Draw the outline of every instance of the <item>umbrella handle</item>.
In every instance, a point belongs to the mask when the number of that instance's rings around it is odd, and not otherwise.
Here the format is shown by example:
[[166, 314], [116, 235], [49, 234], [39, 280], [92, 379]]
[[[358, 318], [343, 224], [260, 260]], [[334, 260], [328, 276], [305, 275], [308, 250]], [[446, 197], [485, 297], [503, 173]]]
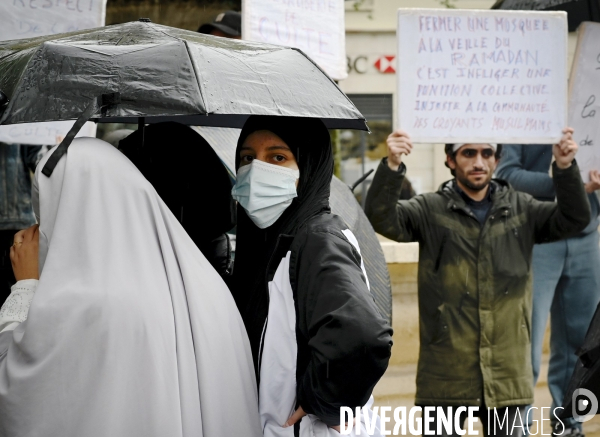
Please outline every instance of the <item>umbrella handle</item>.
[[98, 109], [103, 110], [108, 106], [117, 104], [121, 102], [120, 92], [103, 94], [97, 98], [92, 99], [84, 111], [76, 121], [65, 137], [47, 161], [42, 170], [42, 173], [48, 177], [50, 177], [60, 159], [67, 151], [71, 143], [84, 124], [95, 114]]
[[373, 168], [366, 173], [361, 176], [352, 186], [349, 186], [350, 189], [353, 193], [355, 189], [355, 188], [363, 182], [370, 174], [374, 172]]

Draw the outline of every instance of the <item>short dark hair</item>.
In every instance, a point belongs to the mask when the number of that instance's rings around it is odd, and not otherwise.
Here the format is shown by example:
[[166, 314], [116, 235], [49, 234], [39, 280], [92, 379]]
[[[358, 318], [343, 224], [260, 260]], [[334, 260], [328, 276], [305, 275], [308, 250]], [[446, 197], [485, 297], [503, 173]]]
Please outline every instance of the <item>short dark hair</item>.
[[[448, 157], [449, 155], [454, 162], [456, 158], [457, 151], [453, 151], [454, 143], [447, 143], [445, 146], [445, 153]], [[496, 149], [495, 156], [496, 160], [499, 160], [501, 156], [502, 152], [502, 144], [498, 144]], [[447, 168], [449, 168], [453, 177], [455, 177], [456, 176], [455, 171], [449, 167], [447, 161], [445, 161], [444, 164]]]

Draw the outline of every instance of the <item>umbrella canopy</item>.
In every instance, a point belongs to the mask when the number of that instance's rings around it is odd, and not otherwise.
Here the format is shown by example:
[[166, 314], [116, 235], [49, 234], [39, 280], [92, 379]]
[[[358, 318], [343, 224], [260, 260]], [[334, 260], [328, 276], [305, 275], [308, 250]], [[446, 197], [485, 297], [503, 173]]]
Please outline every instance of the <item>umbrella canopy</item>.
[[[392, 318], [392, 298], [389, 274], [383, 252], [374, 230], [348, 186], [334, 176], [331, 183], [330, 205], [333, 213], [342, 217], [350, 229], [355, 235], [358, 241], [370, 285], [370, 290], [380, 314], [391, 324]], [[197, 127], [196, 129], [207, 141], [217, 153], [232, 175], [235, 175], [235, 151], [240, 133], [239, 129], [232, 129], [209, 127]]]
[[520, 10], [563, 11], [567, 11], [568, 28], [569, 32], [574, 32], [582, 21], [589, 21], [600, 22], [600, 0], [497, 0], [491, 9]]
[[[299, 50], [281, 46], [216, 37], [155, 24], [143, 19], [139, 21], [69, 33], [0, 43], [0, 91], [10, 99], [1, 111], [0, 124], [13, 124], [77, 119], [88, 109], [86, 118], [99, 122], [136, 123], [141, 116], [146, 123], [173, 121], [194, 125], [242, 127], [248, 115], [300, 116], [320, 118], [330, 128], [367, 129], [364, 118], [336, 84], [309, 58]], [[99, 102], [96, 108], [89, 109], [95, 101]]]
[[[579, 406], [573, 403], [573, 395], [580, 389], [585, 389], [591, 391], [598, 399], [600, 396], [600, 305], [595, 313], [585, 338], [584, 343], [577, 353], [579, 357], [564, 397], [561, 413], [561, 417], [566, 418], [574, 416], [573, 411], [575, 405], [576, 414], [580, 416], [584, 416], [589, 414], [593, 415], [598, 411], [579, 411]], [[596, 409], [599, 404], [596, 403]]]

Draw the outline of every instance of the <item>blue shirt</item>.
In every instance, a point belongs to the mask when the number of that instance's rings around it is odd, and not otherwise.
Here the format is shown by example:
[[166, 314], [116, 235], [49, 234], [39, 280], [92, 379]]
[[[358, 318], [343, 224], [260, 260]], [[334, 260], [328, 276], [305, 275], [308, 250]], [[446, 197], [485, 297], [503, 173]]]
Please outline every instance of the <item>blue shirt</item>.
[[459, 186], [454, 179], [453, 186], [454, 190], [458, 192], [469, 208], [473, 213], [480, 224], [480, 226], [484, 224], [490, 211], [492, 204], [492, 195], [495, 190], [495, 186], [492, 181], [488, 186], [487, 195], [480, 201], [476, 201], [466, 194]]
[[[496, 170], [496, 176], [507, 181], [517, 190], [530, 194], [535, 198], [542, 201], [555, 201], [554, 183], [549, 174], [550, 167], [552, 160], [552, 145], [503, 145], [502, 157]], [[585, 235], [597, 230], [599, 225], [598, 215], [600, 211], [600, 205], [594, 192], [588, 195], [590, 203], [592, 220], [580, 235]]]

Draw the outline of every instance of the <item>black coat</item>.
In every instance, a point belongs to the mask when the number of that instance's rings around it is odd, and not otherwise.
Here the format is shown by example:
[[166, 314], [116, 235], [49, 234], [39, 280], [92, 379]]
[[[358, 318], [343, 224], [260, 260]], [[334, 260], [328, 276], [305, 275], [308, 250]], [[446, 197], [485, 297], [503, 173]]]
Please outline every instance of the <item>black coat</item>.
[[339, 407], [344, 406], [355, 408], [365, 405], [372, 393], [374, 387], [386, 370], [391, 353], [392, 341], [392, 329], [376, 308], [362, 269], [360, 254], [344, 235], [342, 231], [348, 228], [340, 217], [325, 212], [311, 219], [299, 229], [294, 238], [281, 235], [268, 268], [268, 281], [272, 280], [273, 274], [287, 252], [291, 250], [289, 275], [296, 311], [297, 367], [296, 381], [297, 391], [297, 402], [307, 413], [316, 415], [329, 426], [339, 425], [340, 419]]

